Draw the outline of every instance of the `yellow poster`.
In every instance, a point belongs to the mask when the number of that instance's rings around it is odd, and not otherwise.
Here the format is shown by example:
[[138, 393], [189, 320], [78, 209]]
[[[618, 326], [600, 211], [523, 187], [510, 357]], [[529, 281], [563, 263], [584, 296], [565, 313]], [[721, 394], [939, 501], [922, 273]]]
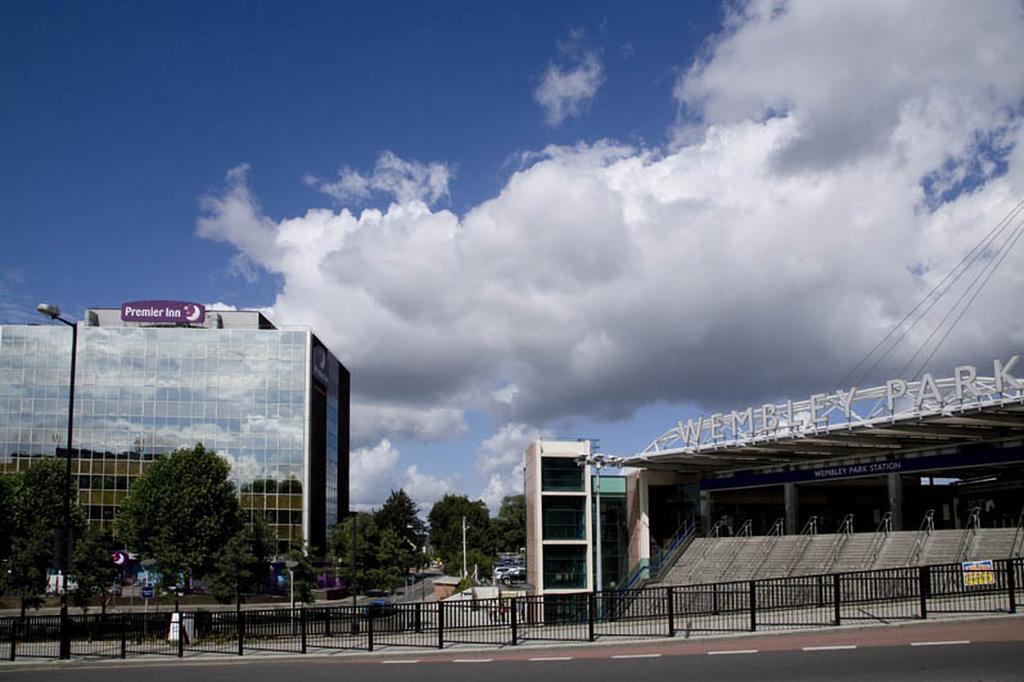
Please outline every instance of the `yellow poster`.
[[994, 570], [992, 560], [962, 562], [963, 582], [966, 587], [985, 585], [993, 585], [996, 583]]

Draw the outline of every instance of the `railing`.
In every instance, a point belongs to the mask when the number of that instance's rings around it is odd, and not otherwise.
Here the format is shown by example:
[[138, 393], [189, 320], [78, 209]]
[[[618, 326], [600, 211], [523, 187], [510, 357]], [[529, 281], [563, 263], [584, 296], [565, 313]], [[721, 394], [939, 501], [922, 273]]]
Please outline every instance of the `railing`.
[[986, 614], [1017, 613], [1018, 586], [1024, 578], [1024, 557], [985, 561], [789, 577], [612, 591], [473, 600], [365, 606], [313, 606], [298, 608], [71, 615], [65, 620], [53, 615], [0, 618], [0, 651], [11, 661], [23, 658], [58, 659], [62, 636], [71, 641], [71, 657], [122, 658], [141, 656], [183, 657], [204, 654], [242, 655], [256, 650], [295, 653], [345, 649], [371, 651], [381, 647], [418, 647], [443, 648], [457, 643], [500, 647], [541, 640], [582, 641], [619, 637], [673, 637], [682, 632], [687, 637], [721, 633], [836, 626], [845, 623], [928, 618], [937, 614]]
[[662, 579], [667, 569], [671, 568], [679, 557], [692, 542], [695, 537], [696, 525], [694, 518], [688, 518], [677, 530], [666, 547], [662, 549], [649, 560], [640, 560], [620, 582], [616, 589], [620, 591], [632, 590], [640, 587], [647, 582], [655, 582]]
[[766, 562], [784, 534], [785, 524], [784, 519], [780, 518], [775, 522], [762, 542], [762, 550], [750, 574], [751, 577], [757, 576], [760, 570]]
[[821, 573], [826, 573], [830, 572], [838, 558], [845, 544], [853, 532], [853, 525], [854, 515], [851, 513], [846, 515], [841, 522], [827, 558], [821, 568]]
[[928, 510], [923, 518], [912, 546], [905, 561], [905, 566], [915, 566], [919, 565], [928, 541], [934, 529], [934, 510]]
[[1023, 508], [1019, 518], [1010, 552], [1010, 557], [1020, 557], [1024, 551], [1024, 510]]
[[[720, 580], [729, 573], [737, 557], [747, 542], [734, 542], [729, 549], [729, 553], [721, 565], [715, 579]], [[748, 519], [742, 525], [735, 535], [734, 538], [743, 538], [748, 542], [752, 536], [752, 520]]]
[[892, 512], [886, 512], [882, 517], [878, 525], [876, 526], [875, 533], [869, 546], [866, 550], [860, 564], [860, 569], [869, 569], [873, 567], [882, 549], [892, 530]]
[[973, 546], [980, 524], [980, 507], [973, 507], [969, 512], [969, 516], [959, 543], [956, 556], [961, 562], [967, 559]]
[[[709, 542], [704, 542], [699, 554], [687, 573], [687, 577], [686, 582], [693, 582], [694, 577], [699, 574], [700, 570], [710, 553], [715, 543]], [[710, 530], [706, 539], [711, 540], [720, 538], [720, 525], [716, 524]]]
[[812, 515], [807, 521], [801, 531], [800, 536], [799, 543], [794, 553], [794, 557], [792, 561], [786, 568], [784, 572], [784, 576], [790, 576], [805, 556], [809, 546], [817, 532], [817, 525], [818, 521], [817, 517]]
[[695, 519], [689, 517], [677, 530], [668, 544], [659, 553], [652, 557], [649, 566], [649, 580], [657, 581], [664, 577], [665, 570], [671, 567], [694, 539], [696, 524]]

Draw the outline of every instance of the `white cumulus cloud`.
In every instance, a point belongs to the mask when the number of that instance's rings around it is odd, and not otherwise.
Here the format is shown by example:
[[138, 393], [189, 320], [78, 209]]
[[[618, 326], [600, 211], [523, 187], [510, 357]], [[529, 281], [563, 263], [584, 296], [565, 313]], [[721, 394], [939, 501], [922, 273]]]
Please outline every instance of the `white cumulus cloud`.
[[[539, 151], [493, 197], [460, 214], [430, 207], [416, 191], [382, 209], [316, 209], [280, 220], [264, 215], [246, 182], [244, 169], [233, 172], [225, 191], [204, 201], [199, 234], [224, 241], [283, 282], [272, 308], [279, 324], [311, 324], [352, 371], [359, 439], [368, 444], [390, 432], [428, 441], [463, 434], [465, 410], [484, 410], [514, 447], [482, 446], [478, 462], [491, 500], [516, 487], [511, 473], [520, 440], [558, 417], [620, 418], [653, 403], [693, 404], [709, 410], [827, 389], [1024, 195], [1024, 140], [1019, 103], [1024, 99], [1024, 20], [1018, 3], [930, 3], [928, 9], [895, 0], [887, 3], [751, 2], [730, 13], [726, 27], [674, 89], [683, 108], [672, 146], [633, 148], [602, 140]], [[938, 371], [1022, 349], [1024, 319], [1007, 311], [1024, 289], [1024, 250], [1009, 257], [933, 361]], [[900, 368], [932, 328], [923, 323], [872, 381]]]
[[308, 184], [341, 202], [369, 199], [375, 192], [385, 194], [397, 202], [423, 201], [431, 204], [448, 195], [452, 171], [448, 165], [439, 162], [425, 163], [403, 159], [391, 152], [385, 151], [380, 155], [372, 172], [366, 175], [349, 167], [343, 167], [334, 181], [323, 180], [309, 175], [304, 179]]
[[578, 117], [584, 112], [604, 81], [604, 68], [597, 51], [583, 48], [583, 35], [581, 31], [573, 31], [568, 39], [558, 45], [562, 63], [550, 63], [544, 73], [541, 82], [534, 92], [534, 99], [546, 112], [546, 122], [554, 128], [570, 117]]

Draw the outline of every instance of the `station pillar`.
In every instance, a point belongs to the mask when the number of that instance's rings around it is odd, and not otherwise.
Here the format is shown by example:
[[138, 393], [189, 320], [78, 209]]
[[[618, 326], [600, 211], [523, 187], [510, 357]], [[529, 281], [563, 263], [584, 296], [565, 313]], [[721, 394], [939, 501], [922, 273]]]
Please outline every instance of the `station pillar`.
[[710, 532], [712, 527], [711, 510], [711, 501], [710, 492], [702, 489], [699, 493], [700, 527], [703, 534], [706, 538]]
[[792, 483], [783, 484], [785, 515], [785, 533], [790, 535], [800, 533], [800, 528], [798, 527], [799, 519], [799, 502], [796, 484]]
[[887, 483], [889, 510], [891, 513], [892, 530], [897, 531], [904, 530], [903, 517], [903, 480], [899, 473], [891, 473], [887, 475]]

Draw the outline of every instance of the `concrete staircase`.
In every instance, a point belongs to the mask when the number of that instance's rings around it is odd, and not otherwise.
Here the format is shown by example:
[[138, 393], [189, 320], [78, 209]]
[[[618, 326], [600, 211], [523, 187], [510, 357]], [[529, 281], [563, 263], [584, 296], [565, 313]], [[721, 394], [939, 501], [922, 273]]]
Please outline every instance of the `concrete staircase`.
[[[771, 538], [767, 536], [721, 538], [697, 538], [657, 584], [676, 585], [757, 579], [790, 575], [810, 575], [826, 572], [834, 573], [904, 566], [909, 552], [918, 536], [918, 531], [889, 532], [883, 541], [879, 541], [875, 533], [856, 533], [840, 538], [838, 534], [794, 535]], [[1009, 557], [1016, 532], [1013, 528], [977, 529], [967, 559], [1000, 559]], [[966, 530], [937, 530], [931, 532], [922, 552], [920, 565], [956, 562]], [[840, 549], [831, 566], [827, 566], [838, 538]]]

